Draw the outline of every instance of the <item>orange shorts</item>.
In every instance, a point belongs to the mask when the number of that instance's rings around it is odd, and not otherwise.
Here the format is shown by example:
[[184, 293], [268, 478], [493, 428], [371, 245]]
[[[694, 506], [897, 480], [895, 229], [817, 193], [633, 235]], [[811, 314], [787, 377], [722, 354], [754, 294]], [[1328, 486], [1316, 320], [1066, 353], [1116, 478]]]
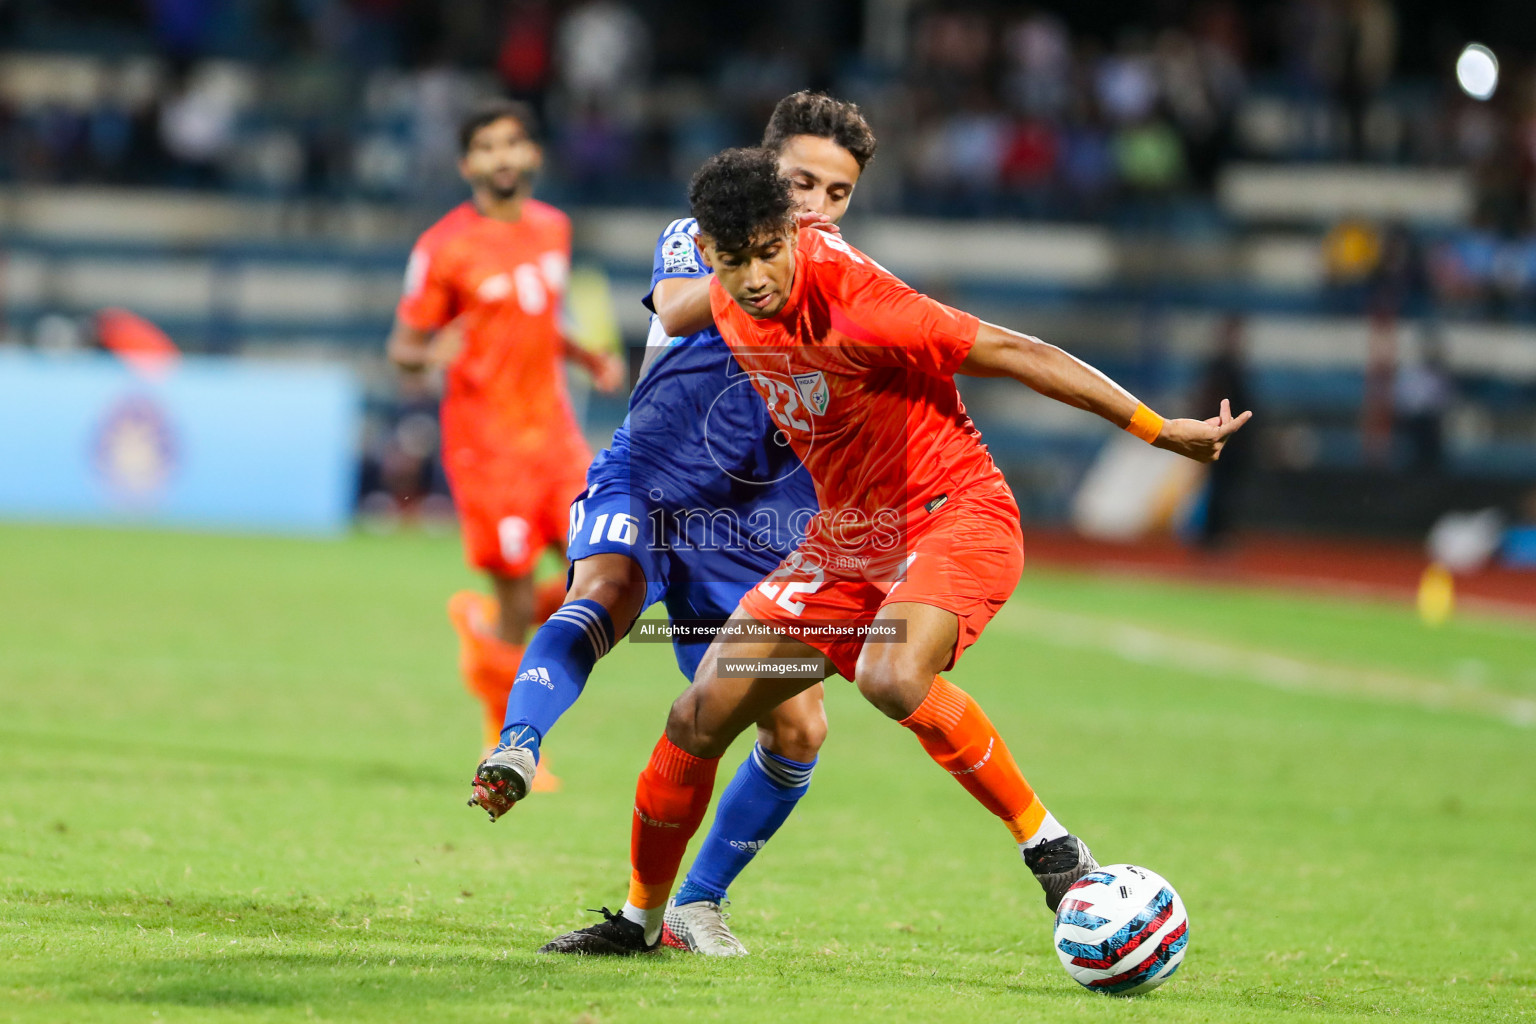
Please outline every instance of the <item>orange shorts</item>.
[[830, 560], [802, 546], [742, 598], [741, 608], [754, 618], [800, 637], [828, 658], [836, 672], [851, 681], [864, 640], [796, 631], [796, 623], [833, 623], [852, 625], [871, 622], [885, 604], [907, 602], [931, 605], [954, 613], [958, 618], [958, 638], [947, 667], [952, 667], [1012, 594], [1022, 573], [1024, 554], [1017, 508], [1010, 494], [1004, 491], [975, 498], [955, 498], [919, 527], [909, 528], [902, 556], [905, 572], [877, 573], [875, 579], [822, 567]]
[[471, 566], [499, 576], [518, 577], [530, 574], [544, 549], [554, 544], [564, 548], [571, 502], [586, 488], [585, 477], [590, 459], [551, 465], [515, 460], [501, 454], [492, 459], [476, 458], [461, 449], [445, 462], [461, 526], [467, 561]]

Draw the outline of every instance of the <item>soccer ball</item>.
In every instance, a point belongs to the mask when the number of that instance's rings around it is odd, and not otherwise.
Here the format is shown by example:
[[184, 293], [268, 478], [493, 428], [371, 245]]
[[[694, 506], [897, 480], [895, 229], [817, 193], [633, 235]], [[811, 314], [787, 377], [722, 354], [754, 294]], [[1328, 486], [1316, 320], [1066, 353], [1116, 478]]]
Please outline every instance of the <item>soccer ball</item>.
[[1152, 990], [1173, 975], [1184, 958], [1188, 940], [1188, 921], [1182, 901], [1171, 885], [1154, 872], [1127, 863], [1100, 867], [1080, 879], [1068, 891], [1058, 909], [1054, 931], [1054, 946], [1068, 974], [1085, 988], [1110, 995], [1127, 996]]

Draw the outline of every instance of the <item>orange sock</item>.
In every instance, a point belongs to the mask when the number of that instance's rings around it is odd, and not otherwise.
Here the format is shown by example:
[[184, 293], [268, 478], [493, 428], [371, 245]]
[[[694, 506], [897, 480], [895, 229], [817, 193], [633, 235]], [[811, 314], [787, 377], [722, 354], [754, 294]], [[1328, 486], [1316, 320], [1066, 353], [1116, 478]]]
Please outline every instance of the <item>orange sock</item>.
[[449, 615], [459, 639], [460, 669], [465, 687], [483, 706], [484, 745], [494, 747], [497, 743], [504, 719], [507, 700], [522, 659], [524, 648], [505, 643], [494, 635], [499, 606], [493, 597], [472, 591], [462, 591], [453, 595], [449, 603]]
[[1002, 738], [978, 704], [964, 691], [940, 677], [936, 677], [924, 702], [900, 724], [913, 732], [933, 760], [952, 775], [975, 798], [1006, 824], [1018, 843], [1025, 843], [1039, 830], [1047, 812], [1022, 774]]
[[566, 582], [564, 576], [551, 579], [535, 587], [533, 622], [536, 625], [544, 622], [564, 603], [566, 592]]
[[702, 759], [686, 753], [663, 735], [653, 750], [651, 757], [638, 782], [632, 828], [632, 872], [628, 901], [634, 907], [649, 910], [666, 905], [688, 843], [700, 825], [709, 804], [719, 759]]
[[477, 636], [474, 663], [470, 673], [466, 675], [466, 686], [481, 701], [483, 712], [483, 734], [485, 746], [494, 747], [498, 742], [505, 717], [508, 698], [517, 675], [524, 651], [523, 647], [508, 644], [494, 637]]

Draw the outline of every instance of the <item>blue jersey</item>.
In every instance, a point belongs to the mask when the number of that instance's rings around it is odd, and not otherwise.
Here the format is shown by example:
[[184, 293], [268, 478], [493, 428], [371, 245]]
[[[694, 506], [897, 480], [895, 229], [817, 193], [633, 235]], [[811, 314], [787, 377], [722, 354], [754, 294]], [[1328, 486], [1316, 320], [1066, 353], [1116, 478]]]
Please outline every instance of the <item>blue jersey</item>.
[[[597, 455], [588, 476], [590, 492], [617, 485], [675, 516], [694, 516], [702, 527], [705, 517], [729, 510], [742, 528], [738, 540], [771, 556], [774, 564], [800, 541], [806, 522], [818, 507], [811, 479], [768, 414], [764, 403], [714, 327], [684, 338], [669, 338], [653, 315], [644, 366], [629, 403], [628, 415], [609, 448]], [[709, 275], [696, 249], [697, 222], [690, 218], [673, 221], [659, 238], [654, 255], [651, 289], [642, 301], [653, 310], [652, 295], [658, 282], [675, 277], [697, 278]]]
[[[714, 327], [685, 338], [669, 338], [653, 315], [645, 362], [624, 422], [608, 448], [598, 454], [587, 474], [588, 490], [572, 504], [568, 550], [572, 563], [598, 554], [617, 553], [635, 560], [647, 580], [646, 606], [664, 600], [671, 620], [724, 621], [747, 591], [769, 573], [798, 545], [818, 505], [810, 476], [770, 418], [765, 405]], [[654, 257], [651, 291], [665, 278], [707, 276], [695, 246], [696, 221], [676, 220], [661, 235]], [[679, 669], [691, 680], [708, 645], [710, 635], [673, 638]], [[649, 292], [644, 301], [654, 313]]]

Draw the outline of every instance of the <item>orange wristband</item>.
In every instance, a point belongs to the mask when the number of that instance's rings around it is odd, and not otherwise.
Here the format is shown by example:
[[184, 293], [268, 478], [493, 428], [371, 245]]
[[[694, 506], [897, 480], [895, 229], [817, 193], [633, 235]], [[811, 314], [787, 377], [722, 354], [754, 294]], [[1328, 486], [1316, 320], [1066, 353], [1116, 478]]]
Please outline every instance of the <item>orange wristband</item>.
[[1160, 433], [1164, 422], [1163, 418], [1141, 402], [1134, 412], [1126, 431], [1150, 444], [1156, 440]]

